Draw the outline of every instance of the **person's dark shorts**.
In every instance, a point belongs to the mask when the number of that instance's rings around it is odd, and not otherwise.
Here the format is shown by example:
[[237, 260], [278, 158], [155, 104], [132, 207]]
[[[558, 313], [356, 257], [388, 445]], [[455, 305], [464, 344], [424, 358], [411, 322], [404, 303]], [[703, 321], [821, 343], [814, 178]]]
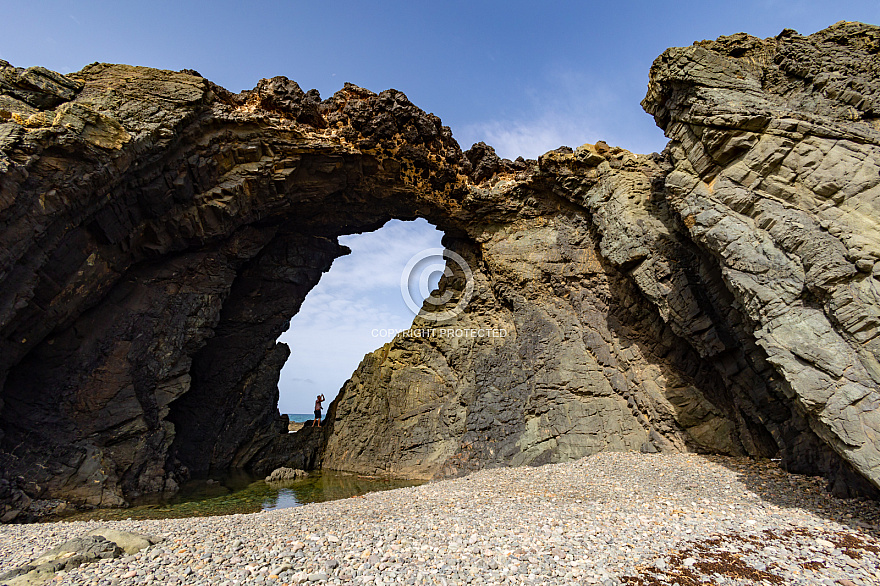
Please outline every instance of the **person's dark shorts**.
[[320, 419], [321, 417], [321, 410], [315, 410], [314, 413], [316, 419]]

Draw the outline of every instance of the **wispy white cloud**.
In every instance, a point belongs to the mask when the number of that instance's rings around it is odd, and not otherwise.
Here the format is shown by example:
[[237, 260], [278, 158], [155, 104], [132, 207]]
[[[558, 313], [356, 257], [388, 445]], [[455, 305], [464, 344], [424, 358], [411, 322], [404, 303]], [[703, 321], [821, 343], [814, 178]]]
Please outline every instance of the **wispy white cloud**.
[[[563, 113], [546, 113], [536, 118], [528, 120], [496, 120], [467, 127], [462, 134], [474, 136], [466, 141], [472, 144], [481, 140], [494, 147], [498, 155], [504, 158], [514, 159], [519, 156], [529, 159], [536, 159], [540, 155], [561, 146], [579, 146], [584, 140], [580, 138], [573, 142], [572, 119]], [[590, 133], [583, 133], [584, 137]]]
[[340, 238], [340, 242], [352, 248], [352, 254], [335, 260], [330, 270], [307, 296], [299, 313], [292, 319], [290, 328], [279, 340], [291, 346], [291, 356], [282, 371], [279, 385], [281, 396], [279, 407], [283, 413], [309, 413], [316, 393], [322, 393], [331, 400], [358, 365], [364, 356], [391, 339], [378, 336], [374, 330], [389, 329], [407, 329], [415, 316], [405, 305], [400, 292], [401, 273], [411, 257], [422, 250], [439, 247], [442, 234], [423, 220], [413, 222], [392, 221], [376, 232]]
[[[624, 93], [623, 83], [631, 83], [628, 77], [617, 80], [599, 80], [576, 71], [556, 70], [548, 74], [536, 84], [523, 89], [523, 107], [519, 112], [501, 114], [495, 119], [470, 124], [456, 129], [455, 135], [464, 150], [477, 141], [483, 141], [493, 146], [501, 157], [513, 159], [520, 156], [533, 159], [550, 150], [563, 146], [576, 147], [586, 142], [594, 143], [599, 140], [639, 152], [661, 150], [665, 142], [661, 132], [653, 126], [648, 116], [641, 112], [638, 103], [623, 103], [619, 96]], [[621, 124], [620, 120], [632, 120], [635, 116], [642, 124]]]

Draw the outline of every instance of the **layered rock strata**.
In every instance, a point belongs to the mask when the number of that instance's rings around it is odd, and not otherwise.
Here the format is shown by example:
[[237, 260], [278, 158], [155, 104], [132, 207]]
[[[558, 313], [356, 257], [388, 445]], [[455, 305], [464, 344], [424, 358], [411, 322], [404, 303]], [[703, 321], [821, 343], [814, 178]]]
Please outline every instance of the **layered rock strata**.
[[[605, 450], [694, 451], [779, 457], [793, 470], [828, 474], [840, 493], [870, 493], [880, 481], [876, 450], [877, 384], [875, 260], [880, 258], [873, 209], [880, 163], [877, 117], [878, 28], [842, 22], [808, 38], [789, 31], [767, 41], [740, 35], [668, 51], [655, 62], [645, 106], [673, 141], [663, 155], [637, 155], [600, 143], [553, 151], [534, 161], [499, 159], [486, 144], [463, 153], [437, 117], [423, 112], [394, 89], [376, 94], [349, 84], [326, 101], [285, 78], [262, 80], [254, 90], [232, 94], [191, 71], [173, 72], [97, 63], [69, 76], [0, 64], [0, 490], [5, 520], [15, 520], [33, 499], [61, 498], [88, 505], [118, 505], [139, 494], [173, 489], [191, 475], [243, 466], [264, 474], [280, 466], [333, 468], [421, 477], [455, 474], [481, 467], [555, 462]], [[388, 220], [425, 218], [445, 232], [444, 245], [467, 260], [474, 294], [462, 313], [438, 325], [426, 311], [414, 327], [503, 331], [505, 335], [400, 337], [366, 357], [328, 411], [329, 427], [290, 434], [277, 409], [278, 373], [290, 350], [276, 340], [334, 258], [347, 253], [337, 236], [377, 229]], [[441, 292], [461, 296], [468, 280], [454, 271], [441, 282]]]
[[[517, 209], [513, 221], [492, 223], [468, 240], [447, 238], [443, 243], [466, 259], [473, 272], [474, 294], [464, 313], [439, 325], [420, 317], [413, 326], [419, 336], [401, 336], [366, 358], [342, 391], [334, 408], [334, 427], [325, 454], [324, 467], [430, 478], [492, 465], [540, 464], [570, 459], [605, 450], [698, 451], [769, 456], [778, 450], [761, 425], [738, 401], [737, 380], [683, 342], [638, 286], [674, 286], [674, 310], [687, 316], [689, 328], [700, 331], [702, 340], [719, 340], [718, 326], [701, 309], [697, 293], [717, 284], [697, 252], [678, 242], [675, 233], [664, 225], [665, 212], [654, 196], [664, 172], [652, 158], [599, 144], [547, 153], [523, 178], [497, 176], [472, 193], [485, 201], [487, 195]], [[663, 274], [658, 261], [652, 269], [637, 267], [648, 247], [666, 251]], [[620, 223], [621, 233], [607, 238], [601, 233], [611, 221]], [[688, 274], [673, 275], [672, 263], [687, 264]], [[462, 278], [441, 281], [441, 288], [461, 286]], [[760, 381], [757, 371], [746, 375]]]
[[[880, 481], [880, 338], [880, 223], [880, 29], [856, 23], [840, 23], [806, 38], [788, 29], [775, 38], [762, 40], [742, 34], [666, 51], [653, 65], [644, 106], [671, 139], [667, 150], [672, 168], [665, 182], [667, 203], [686, 227], [686, 235], [713, 260], [745, 321], [746, 332], [775, 372], [766, 380], [819, 437], [877, 486]], [[766, 423], [778, 445], [789, 445], [793, 432], [771, 418]]]

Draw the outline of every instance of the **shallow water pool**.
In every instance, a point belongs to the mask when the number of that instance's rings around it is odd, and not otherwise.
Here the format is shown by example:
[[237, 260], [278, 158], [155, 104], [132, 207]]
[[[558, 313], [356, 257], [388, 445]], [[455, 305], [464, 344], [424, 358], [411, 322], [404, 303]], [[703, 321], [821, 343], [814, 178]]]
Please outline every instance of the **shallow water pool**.
[[115, 509], [97, 509], [43, 519], [49, 521], [112, 520], [137, 519], [158, 519], [250, 513], [294, 507], [309, 503], [349, 498], [370, 492], [419, 485], [420, 481], [366, 477], [350, 473], [318, 470], [305, 479], [279, 484], [268, 484], [263, 480], [242, 472], [187, 482], [178, 493], [167, 498], [157, 497], [144, 498], [133, 502], [131, 507]]

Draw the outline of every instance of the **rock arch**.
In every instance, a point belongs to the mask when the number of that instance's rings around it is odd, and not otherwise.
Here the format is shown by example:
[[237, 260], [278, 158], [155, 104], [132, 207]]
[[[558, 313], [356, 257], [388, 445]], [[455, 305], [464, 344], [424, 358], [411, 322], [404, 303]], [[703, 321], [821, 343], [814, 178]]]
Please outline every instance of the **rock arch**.
[[[638, 155], [600, 143], [548, 152], [537, 161], [501, 161], [486, 144], [461, 152], [449, 129], [393, 89], [377, 94], [349, 84], [325, 101], [284, 78], [263, 79], [254, 90], [234, 95], [195, 74], [97, 63], [67, 77], [39, 68], [18, 71], [4, 62], [0, 130], [0, 455], [4, 472], [0, 492], [8, 521], [36, 497], [107, 506], [146, 492], [172, 490], [189, 474], [240, 466], [262, 470], [297, 458], [305, 465], [425, 477], [456, 474], [485, 466], [549, 463], [608, 449], [683, 450], [782, 457], [791, 470], [829, 473], [844, 491], [870, 492], [877, 471], [864, 438], [871, 421], [860, 414], [861, 430], [844, 432], [807, 402], [783, 351], [789, 342], [756, 314], [713, 238], [699, 231], [711, 214], [687, 198], [710, 198], [714, 177], [730, 177], [767, 139], [757, 122], [728, 118], [697, 123], [677, 106], [683, 98], [699, 100], [711, 80], [678, 80], [670, 59], [701, 60], [736, 78], [744, 43], [791, 53], [791, 45], [823, 50], [824, 36], [758, 41], [750, 37], [668, 52], [655, 65], [646, 106], [674, 139], [665, 155]], [[447, 325], [456, 329], [504, 328], [506, 337], [400, 337], [366, 357], [329, 410], [335, 424], [321, 437], [290, 439], [277, 412], [277, 377], [289, 350], [276, 340], [309, 291], [344, 249], [337, 236], [376, 229], [392, 218], [408, 220], [423, 217], [445, 232], [444, 245], [462, 255], [474, 271], [475, 294], [466, 311]], [[765, 229], [747, 223], [768, 249], [788, 245], [766, 225], [769, 209], [761, 209]], [[718, 214], [740, 219], [750, 211], [735, 202]], [[876, 145], [876, 132], [859, 126], [861, 144]], [[837, 284], [856, 273], [837, 263]], [[877, 34], [860, 24], [846, 35]], [[462, 281], [453, 277], [440, 285], [454, 290]], [[697, 182], [710, 191], [686, 193]], [[767, 195], [752, 184], [754, 198]]]

